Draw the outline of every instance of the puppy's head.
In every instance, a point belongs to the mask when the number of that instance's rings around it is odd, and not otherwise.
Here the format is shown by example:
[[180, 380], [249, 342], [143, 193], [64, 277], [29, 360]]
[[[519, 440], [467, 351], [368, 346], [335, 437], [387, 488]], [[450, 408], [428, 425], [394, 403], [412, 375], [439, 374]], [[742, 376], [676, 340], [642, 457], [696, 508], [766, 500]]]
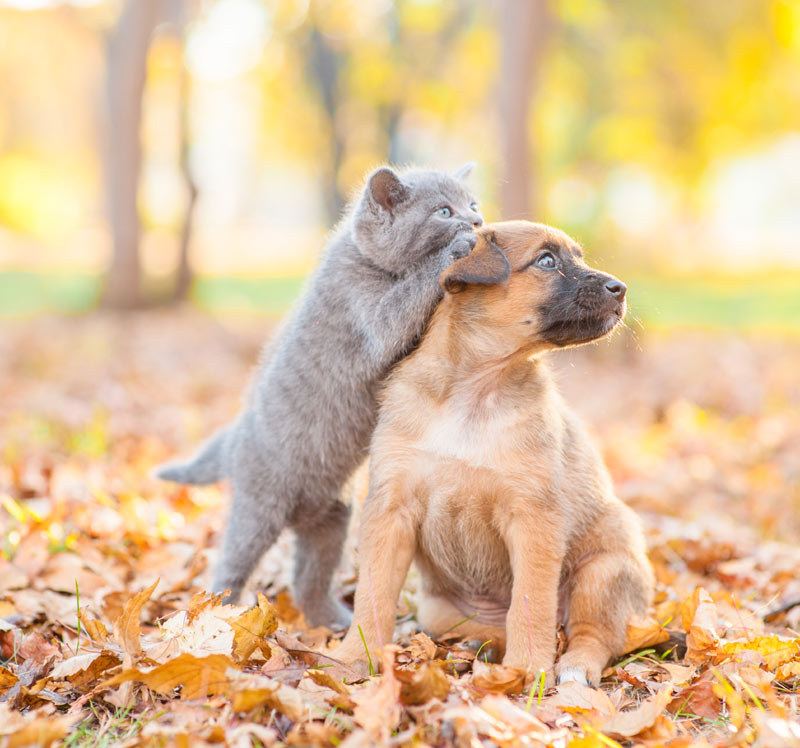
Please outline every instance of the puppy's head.
[[456, 262], [441, 275], [440, 282], [454, 304], [465, 310], [468, 319], [491, 327], [500, 337], [521, 347], [550, 348], [582, 344], [603, 336], [610, 332], [624, 316], [626, 309], [626, 285], [614, 277], [593, 269], [584, 262], [582, 250], [577, 243], [561, 231], [544, 225], [521, 221], [510, 221], [488, 225], [480, 230], [478, 243], [470, 255]]

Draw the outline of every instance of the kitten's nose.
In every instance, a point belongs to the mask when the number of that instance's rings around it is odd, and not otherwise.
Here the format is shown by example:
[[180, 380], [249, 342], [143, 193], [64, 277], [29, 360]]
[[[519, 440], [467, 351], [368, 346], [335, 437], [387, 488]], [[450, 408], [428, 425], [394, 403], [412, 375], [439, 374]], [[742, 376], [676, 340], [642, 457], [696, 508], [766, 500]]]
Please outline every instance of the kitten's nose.
[[472, 220], [472, 224], [473, 228], [478, 228], [483, 225], [483, 221], [482, 217], [478, 216], [474, 216]]

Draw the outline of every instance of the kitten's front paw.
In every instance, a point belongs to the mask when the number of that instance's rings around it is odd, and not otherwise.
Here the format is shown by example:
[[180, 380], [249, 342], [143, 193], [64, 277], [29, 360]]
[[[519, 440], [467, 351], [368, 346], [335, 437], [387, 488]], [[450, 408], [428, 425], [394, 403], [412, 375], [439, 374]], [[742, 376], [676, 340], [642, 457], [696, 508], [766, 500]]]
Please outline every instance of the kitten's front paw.
[[448, 245], [446, 253], [450, 259], [448, 265], [469, 255], [477, 242], [477, 235], [472, 232], [465, 232], [460, 234]]

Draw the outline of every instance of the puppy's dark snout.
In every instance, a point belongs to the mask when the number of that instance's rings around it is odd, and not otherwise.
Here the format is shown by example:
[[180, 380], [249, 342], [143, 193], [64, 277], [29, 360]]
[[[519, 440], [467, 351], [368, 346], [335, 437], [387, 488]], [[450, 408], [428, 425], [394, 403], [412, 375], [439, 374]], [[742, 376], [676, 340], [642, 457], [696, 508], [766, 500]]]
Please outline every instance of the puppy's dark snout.
[[605, 284], [605, 289], [615, 297], [618, 301], [622, 301], [625, 297], [627, 288], [625, 284], [617, 279], [610, 279]]

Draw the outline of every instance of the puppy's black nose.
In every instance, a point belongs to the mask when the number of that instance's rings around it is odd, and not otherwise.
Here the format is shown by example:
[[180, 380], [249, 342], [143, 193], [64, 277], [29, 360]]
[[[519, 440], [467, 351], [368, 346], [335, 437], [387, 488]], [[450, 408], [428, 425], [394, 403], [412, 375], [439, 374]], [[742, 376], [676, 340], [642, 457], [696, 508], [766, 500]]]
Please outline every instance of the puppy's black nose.
[[627, 288], [625, 284], [615, 278], [606, 282], [605, 286], [606, 290], [614, 296], [618, 301], [622, 301], [625, 297]]

